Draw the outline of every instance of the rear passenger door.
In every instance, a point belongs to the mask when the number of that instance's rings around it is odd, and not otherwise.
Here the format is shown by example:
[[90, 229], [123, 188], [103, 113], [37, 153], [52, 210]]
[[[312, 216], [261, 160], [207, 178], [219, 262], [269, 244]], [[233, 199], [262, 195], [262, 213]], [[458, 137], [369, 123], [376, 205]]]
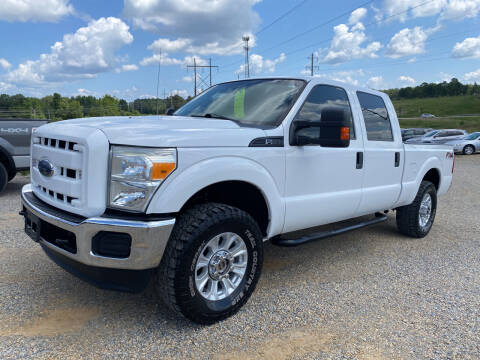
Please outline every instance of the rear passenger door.
[[380, 96], [365, 92], [357, 92], [357, 97], [360, 105], [362, 117], [364, 124], [364, 174], [362, 199], [359, 208], [359, 215], [367, 214], [383, 210], [391, 209], [399, 197], [401, 190], [401, 182], [403, 170], [404, 154], [402, 141], [395, 112], [390, 101], [386, 101]]

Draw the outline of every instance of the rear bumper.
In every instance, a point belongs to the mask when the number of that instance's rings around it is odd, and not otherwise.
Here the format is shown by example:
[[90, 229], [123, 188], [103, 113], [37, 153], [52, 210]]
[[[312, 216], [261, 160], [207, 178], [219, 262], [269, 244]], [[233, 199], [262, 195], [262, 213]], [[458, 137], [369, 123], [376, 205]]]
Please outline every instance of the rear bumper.
[[[175, 218], [168, 218], [160, 220], [150, 221], [124, 220], [124, 219], [104, 217], [82, 218], [54, 208], [35, 197], [30, 185], [25, 185], [22, 190], [23, 215], [26, 219], [25, 230], [30, 237], [39, 242], [47, 252], [72, 262], [89, 267], [110, 269], [141, 270], [151, 269], [158, 266], [162, 258], [169, 237], [175, 223]], [[128, 255], [120, 257], [98, 255], [93, 244], [93, 238], [100, 233], [105, 234], [110, 246], [115, 246], [115, 235], [108, 239], [109, 234], [118, 233], [131, 238]]]

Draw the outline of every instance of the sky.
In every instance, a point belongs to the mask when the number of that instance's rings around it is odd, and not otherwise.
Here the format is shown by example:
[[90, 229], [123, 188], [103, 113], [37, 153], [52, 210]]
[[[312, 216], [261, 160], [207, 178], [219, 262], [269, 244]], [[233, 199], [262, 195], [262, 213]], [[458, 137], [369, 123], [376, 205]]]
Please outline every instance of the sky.
[[[193, 95], [194, 87], [193, 63], [219, 66], [212, 70], [213, 84], [244, 77], [244, 53], [242, 36], [249, 35], [250, 76], [294, 76], [309, 75], [312, 55], [315, 76], [347, 82], [376, 89], [413, 86], [426, 82], [440, 82], [455, 77], [465, 83], [480, 82], [480, 0], [353, 0], [331, 1], [308, 0], [86, 0], [0, 0], [0, 93], [43, 96], [58, 92], [65, 96], [86, 95], [102, 96], [108, 94], [129, 100], [156, 96], [158, 79], [159, 96], [178, 94], [182, 96]], [[198, 76], [208, 81], [208, 68], [202, 68]]]

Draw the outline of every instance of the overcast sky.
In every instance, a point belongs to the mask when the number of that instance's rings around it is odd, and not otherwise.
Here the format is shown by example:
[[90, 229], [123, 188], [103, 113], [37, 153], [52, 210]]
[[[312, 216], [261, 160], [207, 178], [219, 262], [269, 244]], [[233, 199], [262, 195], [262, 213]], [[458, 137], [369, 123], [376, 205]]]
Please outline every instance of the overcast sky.
[[221, 68], [213, 71], [214, 82], [243, 78], [243, 56], [242, 34], [250, 34], [250, 73], [255, 76], [298, 76], [309, 72], [304, 68], [311, 62], [307, 58], [314, 52], [317, 76], [355, 83], [378, 89], [416, 85], [425, 82], [437, 82], [456, 77], [463, 82], [480, 82], [480, 0], [377, 0], [371, 1], [265, 0], [110, 0], [0, 0], [0, 93], [42, 96], [56, 91], [64, 95], [89, 94], [101, 96], [107, 93], [127, 100], [155, 95], [158, 63], [161, 62], [160, 94], [178, 93], [183, 96], [193, 93], [193, 71], [186, 68], [196, 57], [198, 64], [206, 64], [209, 58]]

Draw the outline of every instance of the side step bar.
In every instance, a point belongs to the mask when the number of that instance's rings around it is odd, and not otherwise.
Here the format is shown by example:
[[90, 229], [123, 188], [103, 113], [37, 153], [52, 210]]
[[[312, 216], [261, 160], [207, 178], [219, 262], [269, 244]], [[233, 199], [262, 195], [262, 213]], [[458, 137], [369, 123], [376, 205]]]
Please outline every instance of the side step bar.
[[370, 220], [361, 222], [353, 225], [347, 226], [343, 228], [321, 232], [318, 232], [306, 235], [296, 239], [287, 239], [279, 237], [274, 238], [271, 240], [272, 244], [283, 247], [293, 247], [305, 244], [314, 241], [330, 237], [341, 234], [368, 226], [380, 223], [385, 221], [389, 218], [387, 216], [381, 213], [375, 213], [375, 218]]

